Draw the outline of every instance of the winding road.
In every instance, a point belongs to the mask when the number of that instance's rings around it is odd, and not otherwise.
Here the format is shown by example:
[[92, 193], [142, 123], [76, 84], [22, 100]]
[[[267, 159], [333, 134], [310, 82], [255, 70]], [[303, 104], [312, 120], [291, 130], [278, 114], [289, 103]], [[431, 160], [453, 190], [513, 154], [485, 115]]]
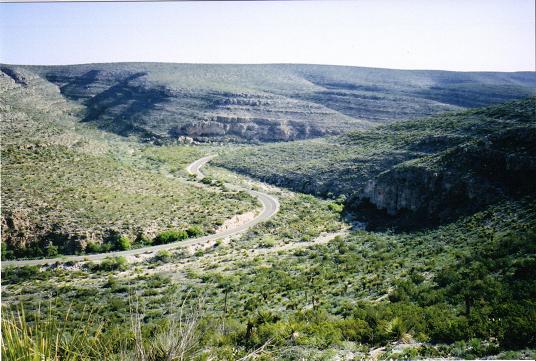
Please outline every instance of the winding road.
[[[205, 243], [242, 233], [259, 223], [267, 220], [277, 213], [279, 209], [279, 203], [277, 198], [262, 192], [257, 191], [226, 183], [225, 186], [229, 189], [237, 191], [244, 191], [256, 198], [261, 202], [263, 207], [261, 212], [253, 219], [237, 227], [205, 236], [172, 243], [146, 247], [129, 250], [77, 256], [66, 256], [59, 258], [42, 259], [7, 261], [1, 261], [2, 268], [12, 266], [24, 266], [52, 264], [56, 262], [79, 261], [95, 261], [101, 260], [107, 257], [126, 256], [133, 256], [149, 252], [156, 252], [162, 250], [168, 250]], [[186, 168], [187, 172], [194, 175], [201, 180], [204, 176], [200, 169], [216, 155], [211, 155], [197, 160], [190, 164]]]

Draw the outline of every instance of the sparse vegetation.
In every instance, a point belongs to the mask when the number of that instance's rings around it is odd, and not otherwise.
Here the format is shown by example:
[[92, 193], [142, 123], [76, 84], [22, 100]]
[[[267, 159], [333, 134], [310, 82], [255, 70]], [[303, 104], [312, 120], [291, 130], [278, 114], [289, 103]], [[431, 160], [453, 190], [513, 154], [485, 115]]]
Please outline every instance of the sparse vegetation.
[[9, 107], [1, 110], [3, 119], [2, 174], [3, 259], [30, 257], [53, 257], [59, 254], [92, 253], [127, 249], [141, 246], [167, 229], [186, 229], [195, 225], [191, 230], [194, 234], [201, 229], [208, 234], [226, 219], [256, 207], [256, 200], [246, 194], [238, 195], [215, 188], [199, 188], [181, 178], [182, 174], [171, 167], [182, 167], [207, 151], [201, 147], [193, 149], [185, 146], [166, 147], [162, 148], [141, 146], [137, 143], [100, 132], [86, 125], [80, 125], [77, 118], [71, 115], [77, 108], [36, 80], [27, 87], [11, 84], [3, 77], [1, 81], [6, 90], [1, 97]]
[[[245, 233], [201, 244], [184, 243], [181, 249], [150, 251], [118, 258], [114, 253], [101, 261], [63, 261], [41, 266], [2, 268], [2, 359], [42, 360], [139, 360], [285, 360], [463, 358], [534, 358], [536, 311], [536, 206], [534, 186], [536, 99], [530, 98], [493, 107], [408, 121], [334, 137], [282, 144], [208, 146], [180, 136], [181, 116], [155, 123], [155, 106], [167, 84], [185, 84], [192, 91], [169, 94], [169, 109], [160, 110], [188, 115], [238, 109], [250, 115], [300, 112], [296, 119], [337, 131], [355, 129], [355, 117], [365, 114], [374, 122], [386, 122], [377, 107], [413, 100], [396, 118], [494, 102], [527, 94], [531, 82], [518, 73], [516, 84], [496, 84], [494, 74], [463, 74], [453, 78], [471, 84], [438, 84], [437, 88], [396, 88], [395, 94], [379, 94], [372, 84], [362, 85], [362, 75], [378, 76], [380, 70], [306, 66], [229, 66], [226, 78], [218, 76], [219, 66], [204, 67], [164, 65], [150, 74], [138, 74], [109, 94], [119, 103], [127, 93], [144, 105], [139, 128], [132, 129], [129, 114], [118, 118], [121, 107], [106, 106], [91, 94], [85, 100], [75, 99], [74, 91], [87, 82], [87, 65], [61, 68], [23, 67], [0, 78], [3, 122], [2, 159], [2, 259], [110, 252], [176, 242], [213, 233], [216, 228], [247, 220], [258, 206], [252, 197], [225, 184], [234, 183], [277, 196], [281, 209], [269, 220], [251, 227]], [[202, 182], [186, 174], [183, 167], [198, 157], [224, 152], [211, 163]], [[116, 69], [152, 69], [150, 65], [102, 65], [112, 71], [93, 73], [104, 84], [114, 84], [125, 75]], [[167, 68], [192, 70], [193, 75], [175, 74], [175, 79], [161, 79]], [[229, 169], [304, 193], [298, 193], [254, 181]], [[430, 75], [418, 72], [397, 72], [417, 83]], [[258, 140], [254, 137], [221, 135], [218, 140]], [[137, 134], [145, 144], [102, 131], [126, 135]], [[374, 92], [377, 103], [357, 100]], [[60, 91], [53, 84], [70, 84]], [[311, 127], [307, 136], [320, 136]], [[252, 82], [243, 91], [245, 77]], [[263, 92], [267, 87], [279, 93]]]
[[[535, 284], [532, 273], [535, 254], [534, 241], [536, 212], [532, 198], [491, 208], [460, 221], [437, 229], [416, 234], [375, 233], [359, 231], [326, 244], [296, 251], [257, 258], [239, 260], [232, 273], [209, 272], [198, 275], [191, 274], [187, 286], [196, 297], [203, 295], [208, 305], [201, 324], [216, 325], [224, 318], [225, 328], [207, 326], [200, 339], [206, 353], [225, 360], [227, 347], [238, 351], [237, 355], [249, 353], [269, 342], [266, 354], [277, 360], [288, 346], [297, 347], [295, 351], [337, 349], [348, 343], [365, 346], [365, 350], [402, 340], [422, 342], [413, 348], [413, 357], [481, 357], [507, 350], [521, 350], [535, 347], [536, 336], [531, 330]], [[24, 282], [32, 284], [23, 294], [30, 295], [41, 290], [54, 290], [57, 298], [52, 312], [61, 312], [62, 307], [70, 307], [75, 314], [96, 297], [107, 307], [99, 312], [114, 325], [113, 330], [129, 321], [128, 305], [116, 298], [123, 286], [128, 284], [132, 292], [143, 293], [146, 299], [139, 301], [149, 322], [142, 326], [142, 334], [150, 335], [152, 329], [159, 329], [165, 314], [161, 303], [166, 299], [173, 299], [178, 284], [157, 274], [152, 276], [138, 275], [128, 279], [102, 279], [103, 289], [91, 284], [84, 285], [75, 280], [88, 278], [85, 270], [77, 274], [59, 270], [34, 270], [22, 274], [24, 268], [3, 273], [3, 283], [13, 285], [4, 293], [8, 300], [20, 291]], [[29, 315], [38, 310], [38, 300], [29, 298], [24, 307]], [[116, 259], [99, 268], [104, 277], [115, 270]], [[73, 285], [62, 285], [54, 281], [68, 275]], [[32, 279], [45, 280], [38, 284], [32, 283]], [[172, 255], [161, 253], [158, 257], [167, 258]]]

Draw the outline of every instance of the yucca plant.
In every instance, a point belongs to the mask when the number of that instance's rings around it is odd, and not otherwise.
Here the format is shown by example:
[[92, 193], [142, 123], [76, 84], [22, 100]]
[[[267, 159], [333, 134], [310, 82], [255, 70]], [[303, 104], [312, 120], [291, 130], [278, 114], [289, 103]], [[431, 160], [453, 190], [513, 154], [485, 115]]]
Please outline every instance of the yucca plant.
[[130, 299], [131, 328], [135, 336], [134, 348], [135, 354], [132, 359], [142, 361], [182, 361], [189, 360], [195, 357], [200, 350], [202, 335], [203, 331], [201, 325], [205, 310], [205, 300], [204, 296], [195, 299], [192, 305], [188, 305], [190, 298], [190, 292], [188, 292], [185, 297], [181, 300], [180, 304], [170, 303], [167, 313], [167, 324], [158, 330], [152, 338], [144, 338], [142, 331], [142, 321], [144, 316], [140, 309], [138, 299]]
[[[51, 306], [46, 314], [40, 307], [35, 313], [35, 319], [31, 322], [22, 306], [15, 309], [4, 309], [2, 313], [1, 327], [2, 331], [1, 348], [2, 360], [13, 360], [46, 361], [65, 360], [69, 361], [88, 360], [102, 360], [103, 355], [119, 354], [121, 342], [123, 340], [113, 337], [103, 337], [104, 324], [96, 319], [90, 312], [82, 316], [82, 322], [72, 322], [69, 310], [62, 319], [56, 318], [51, 311]], [[68, 324], [72, 327], [67, 328]]]

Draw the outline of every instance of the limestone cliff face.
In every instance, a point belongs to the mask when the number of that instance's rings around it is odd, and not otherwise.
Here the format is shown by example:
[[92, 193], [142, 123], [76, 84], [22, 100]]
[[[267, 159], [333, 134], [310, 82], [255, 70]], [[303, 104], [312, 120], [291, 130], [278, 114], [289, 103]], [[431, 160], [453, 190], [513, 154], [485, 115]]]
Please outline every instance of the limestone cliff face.
[[103, 69], [94, 69], [34, 72], [28, 68], [4, 66], [3, 73], [24, 86], [33, 85], [36, 81], [47, 82], [58, 89], [62, 96], [83, 106], [82, 121], [96, 124], [99, 128], [122, 135], [139, 135], [143, 140], [160, 142], [186, 136], [198, 141], [286, 141], [321, 136], [327, 134], [338, 134], [351, 129], [361, 129], [370, 126], [368, 122], [344, 115], [323, 105], [304, 100], [298, 100], [288, 96], [250, 89], [229, 91], [202, 87], [191, 88], [179, 82], [169, 82], [164, 79], [174, 74], [165, 74], [163, 79], [144, 68], [107, 70]]
[[471, 175], [448, 171], [439, 172], [420, 166], [410, 166], [391, 170], [380, 175], [373, 180], [369, 181], [359, 195], [361, 201], [366, 200], [381, 210], [385, 210], [389, 215], [394, 216], [400, 213], [409, 211], [416, 216], [423, 217], [423, 221], [447, 218], [457, 212], [456, 207], [475, 208], [487, 204], [500, 195], [502, 191], [487, 180], [475, 177]]
[[287, 143], [277, 143], [242, 149], [224, 154], [213, 161], [217, 165], [281, 186], [291, 188], [297, 191], [333, 198], [344, 195], [346, 209], [353, 212], [374, 227], [403, 227], [411, 221], [413, 226], [437, 224], [478, 210], [502, 198], [536, 195], [536, 97], [497, 106], [398, 123], [359, 132], [351, 132], [341, 136]]
[[[358, 192], [358, 201], [367, 201], [391, 215], [395, 215], [405, 210], [425, 216], [443, 218], [456, 213], [456, 207], [477, 208], [490, 203], [501, 196], [521, 194], [534, 194], [536, 186], [533, 181], [536, 176], [536, 156], [530, 151], [534, 146], [536, 131], [533, 127], [523, 127], [487, 137], [484, 141], [462, 146], [439, 156], [427, 163], [409, 161], [382, 173], [367, 182], [363, 189]], [[525, 148], [526, 152], [518, 151]]]
[[366, 199], [380, 209], [385, 209], [389, 215], [395, 215], [399, 210], [406, 209], [415, 211], [424, 205], [429, 194], [441, 188], [438, 173], [430, 173], [423, 169], [413, 168], [414, 169], [396, 170], [387, 172], [374, 179], [367, 182], [360, 196], [361, 199]]
[[100, 238], [86, 231], [63, 230], [60, 225], [48, 222], [36, 223], [29, 214], [30, 210], [19, 208], [20, 209], [8, 210], [3, 212], [1, 220], [2, 234], [2, 242], [16, 249], [24, 249], [37, 246], [43, 248], [50, 244], [60, 244], [63, 249], [74, 252], [85, 248], [87, 241]]
[[3, 212], [1, 221], [2, 233], [2, 242], [13, 244], [20, 246], [25, 246], [35, 238], [38, 232], [23, 210], [15, 210], [11, 212]]
[[321, 136], [328, 134], [335, 134], [336, 132], [302, 123], [297, 121], [292, 121], [281, 119], [255, 118], [217, 116], [207, 120], [191, 122], [179, 128], [175, 128], [170, 131], [171, 137], [183, 136], [187, 136], [195, 138], [209, 137], [214, 138], [218, 137], [222, 138], [264, 141], [287, 141], [307, 138]]

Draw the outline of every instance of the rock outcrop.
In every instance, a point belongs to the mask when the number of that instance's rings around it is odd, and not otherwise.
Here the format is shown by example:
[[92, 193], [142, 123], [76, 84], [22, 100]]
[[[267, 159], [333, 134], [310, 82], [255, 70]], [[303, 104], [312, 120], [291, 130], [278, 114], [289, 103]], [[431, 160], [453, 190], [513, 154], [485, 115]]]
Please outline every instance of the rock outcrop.
[[456, 215], [457, 208], [461, 211], [476, 210], [506, 196], [517, 196], [525, 194], [536, 194], [536, 185], [533, 181], [536, 176], [536, 154], [534, 146], [536, 142], [536, 128], [530, 127], [519, 127], [485, 137], [483, 140], [452, 149], [426, 162], [409, 161], [384, 172], [367, 182], [357, 198], [368, 202], [394, 216], [403, 211], [410, 211], [423, 217], [442, 219]]
[[82, 119], [104, 130], [125, 136], [134, 135], [145, 141], [161, 142], [172, 141], [179, 136], [186, 136], [201, 141], [270, 142], [312, 138], [366, 128], [399, 120], [435, 114], [468, 106], [483, 105], [534, 94], [536, 83], [533, 73], [466, 73], [423, 71], [407, 71], [350, 67], [301, 65], [216, 65], [134, 63], [117, 64], [93, 64], [66, 66], [2, 66], [3, 72], [21, 85], [30, 85], [37, 77], [58, 87], [63, 97], [76, 102], [84, 108]]

